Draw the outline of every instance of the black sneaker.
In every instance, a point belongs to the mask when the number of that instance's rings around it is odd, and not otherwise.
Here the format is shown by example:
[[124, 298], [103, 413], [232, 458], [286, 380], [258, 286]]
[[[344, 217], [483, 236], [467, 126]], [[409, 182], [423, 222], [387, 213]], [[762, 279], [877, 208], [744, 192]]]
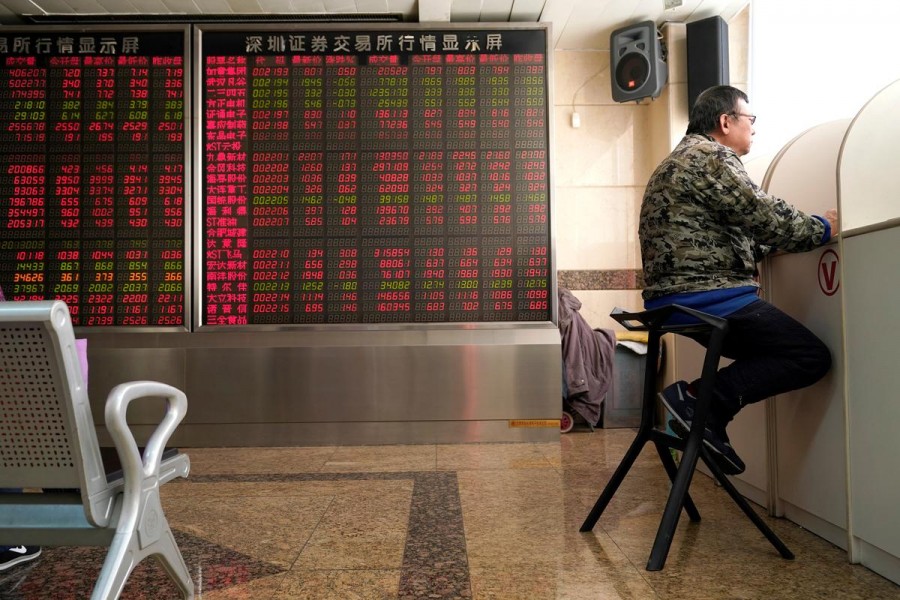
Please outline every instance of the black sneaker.
[[0, 553], [0, 571], [3, 571], [22, 563], [36, 559], [41, 553], [41, 546], [16, 546], [8, 549]]
[[689, 430], [693, 419], [695, 404], [697, 399], [688, 391], [688, 383], [683, 381], [678, 381], [667, 387], [658, 395], [664, 405], [674, 418], [678, 422], [683, 426], [685, 430]]
[[712, 457], [722, 469], [725, 474], [732, 475], [736, 475], [742, 473], [746, 470], [746, 465], [737, 454], [731, 444], [724, 427], [719, 427], [714, 423], [712, 427], [707, 427], [704, 437], [704, 441], [713, 451]]
[[[706, 428], [704, 434], [704, 444], [712, 451], [711, 456], [726, 475], [735, 475], [745, 472], [746, 466], [731, 445], [726, 436], [722, 438], [716, 435], [710, 428]], [[679, 421], [672, 419], [667, 423], [679, 438], [686, 439], [689, 432]]]
[[[697, 399], [688, 391], [688, 384], [684, 381], [679, 381], [664, 389], [659, 395], [662, 402], [674, 418], [669, 423], [678, 436], [685, 440], [691, 426]], [[746, 467], [731, 445], [724, 428], [719, 428], [712, 426], [708, 422], [704, 432], [703, 442], [712, 452], [712, 456], [725, 474], [734, 475], [744, 472]]]

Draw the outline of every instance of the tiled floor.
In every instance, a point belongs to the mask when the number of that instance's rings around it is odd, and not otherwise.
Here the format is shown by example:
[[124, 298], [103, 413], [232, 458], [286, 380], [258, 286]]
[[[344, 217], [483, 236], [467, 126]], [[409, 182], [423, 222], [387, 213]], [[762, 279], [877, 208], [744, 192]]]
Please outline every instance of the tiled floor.
[[[647, 448], [592, 533], [577, 530], [635, 433], [628, 429], [565, 434], [559, 443], [236, 449], [185, 449], [192, 461], [191, 477], [163, 487], [163, 506], [195, 582], [197, 599], [312, 599], [463, 598], [524, 600], [555, 599], [879, 599], [900, 598], [900, 588], [862, 567], [847, 564], [846, 553], [785, 520], [769, 519], [771, 525], [798, 557], [792, 562], [781, 558], [724, 493], [702, 474], [696, 477], [691, 492], [704, 520], [696, 524], [682, 517], [664, 571], [644, 570], [669, 486], [652, 448]], [[87, 599], [104, 555], [97, 549], [46, 548], [40, 560], [0, 574], [0, 599]], [[177, 590], [153, 560], [141, 563], [129, 579], [122, 598], [177, 599]]]

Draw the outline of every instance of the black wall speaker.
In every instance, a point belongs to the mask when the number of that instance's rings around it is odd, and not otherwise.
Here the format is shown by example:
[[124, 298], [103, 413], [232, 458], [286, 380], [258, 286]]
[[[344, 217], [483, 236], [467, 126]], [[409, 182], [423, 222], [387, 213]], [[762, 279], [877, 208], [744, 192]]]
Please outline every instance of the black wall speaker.
[[700, 93], [709, 87], [729, 84], [728, 24], [720, 17], [715, 16], [686, 24], [688, 97], [689, 103], [688, 108], [689, 112]]
[[658, 37], [656, 25], [652, 20], [620, 28], [612, 32], [610, 40], [610, 69], [613, 100], [617, 102], [636, 101], [647, 97], [654, 98], [659, 96], [667, 79], [668, 71], [662, 46]]

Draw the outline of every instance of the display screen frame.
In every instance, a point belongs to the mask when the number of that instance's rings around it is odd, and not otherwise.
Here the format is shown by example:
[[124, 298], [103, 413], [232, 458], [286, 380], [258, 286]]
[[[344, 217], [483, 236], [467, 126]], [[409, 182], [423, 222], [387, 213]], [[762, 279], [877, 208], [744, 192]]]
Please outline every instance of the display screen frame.
[[[127, 325], [123, 324], [103, 325], [77, 324], [74, 329], [79, 332], [179, 332], [190, 331], [194, 329], [192, 304], [193, 290], [193, 244], [191, 239], [194, 204], [196, 200], [193, 191], [193, 159], [191, 152], [194, 137], [192, 123], [194, 111], [192, 100], [193, 94], [192, 71], [194, 62], [192, 57], [193, 43], [193, 27], [189, 24], [123, 24], [110, 25], [83, 25], [11, 26], [0, 31], [0, 39], [27, 38], [32, 41], [47, 38], [57, 39], [63, 36], [72, 37], [78, 43], [79, 37], [115, 36], [130, 37], [148, 33], [163, 33], [182, 37], [182, 51], [176, 54], [182, 58], [181, 70], [182, 112], [181, 122], [182, 140], [180, 145], [183, 195], [181, 207], [183, 222], [181, 226], [182, 259], [180, 273], [183, 297], [180, 303], [172, 303], [181, 306], [181, 325]], [[44, 292], [45, 299], [52, 299], [56, 297], [53, 293]], [[36, 52], [18, 54], [24, 56], [41, 56]], [[113, 296], [118, 297], [125, 293], [114, 289]], [[52, 56], [63, 55], [46, 51], [43, 55]], [[148, 207], [154, 207], [154, 198], [150, 197]], [[116, 206], [122, 200], [115, 192]], [[12, 299], [13, 294], [5, 290], [7, 299]], [[12, 52], [8, 52], [5, 56], [18, 56]], [[125, 56], [125, 53], [116, 53], [112, 56]], [[153, 303], [152, 295], [148, 302]], [[73, 56], [78, 56], [77, 49]]]
[[[345, 328], [353, 329], [440, 328], [478, 328], [519, 327], [557, 322], [557, 285], [555, 251], [555, 220], [553, 179], [553, 102], [551, 34], [549, 24], [497, 23], [430, 23], [351, 24], [345, 23], [324, 24], [245, 23], [241, 24], [205, 24], [195, 26], [194, 49], [195, 73], [201, 73], [205, 63], [204, 38], [211, 39], [218, 33], [266, 36], [277, 33], [305, 35], [332, 35], [339, 31], [357, 35], [365, 33], [378, 34], [402, 34], [419, 35], [434, 31], [450, 31], [463, 38], [467, 32], [482, 36], [487, 32], [502, 32], [516, 30], [539, 31], [544, 35], [544, 74], [545, 80], [547, 167], [547, 254], [549, 261], [546, 290], [549, 294], [548, 319], [516, 321], [507, 320], [453, 321], [354, 322], [346, 323], [212, 324], [207, 322], [204, 287], [205, 277], [204, 240], [204, 218], [195, 218], [193, 231], [195, 280], [193, 302], [193, 320], [196, 329], [227, 331], [253, 329], [265, 330]], [[194, 147], [198, 149], [195, 156], [194, 181], [196, 214], [201, 215], [207, 205], [205, 184], [203, 180], [204, 161], [202, 155], [206, 128], [204, 120], [205, 77], [197, 76], [194, 82]]]

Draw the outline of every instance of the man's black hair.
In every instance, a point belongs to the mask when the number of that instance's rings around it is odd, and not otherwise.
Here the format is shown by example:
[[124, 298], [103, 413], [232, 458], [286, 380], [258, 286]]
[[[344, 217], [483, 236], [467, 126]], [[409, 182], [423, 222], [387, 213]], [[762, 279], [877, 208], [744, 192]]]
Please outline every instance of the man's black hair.
[[708, 88], [699, 95], [690, 111], [690, 118], [686, 134], [709, 134], [717, 129], [719, 116], [723, 114], [733, 114], [737, 109], [738, 100], [742, 99], [748, 103], [748, 96], [742, 91], [731, 86], [721, 85]]

